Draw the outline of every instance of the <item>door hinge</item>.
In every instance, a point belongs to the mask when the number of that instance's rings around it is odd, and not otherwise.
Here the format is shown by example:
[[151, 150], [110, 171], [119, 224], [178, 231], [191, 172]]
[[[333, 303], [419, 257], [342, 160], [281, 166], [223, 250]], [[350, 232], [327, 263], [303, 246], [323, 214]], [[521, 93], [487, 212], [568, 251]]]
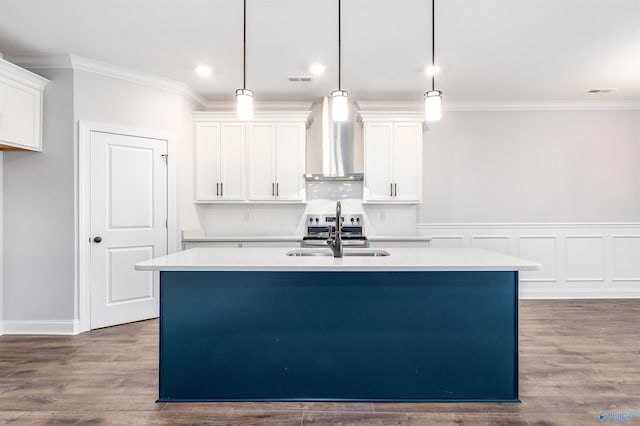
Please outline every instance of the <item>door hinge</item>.
[[165, 219], [165, 228], [169, 229], [168, 228], [168, 219]]

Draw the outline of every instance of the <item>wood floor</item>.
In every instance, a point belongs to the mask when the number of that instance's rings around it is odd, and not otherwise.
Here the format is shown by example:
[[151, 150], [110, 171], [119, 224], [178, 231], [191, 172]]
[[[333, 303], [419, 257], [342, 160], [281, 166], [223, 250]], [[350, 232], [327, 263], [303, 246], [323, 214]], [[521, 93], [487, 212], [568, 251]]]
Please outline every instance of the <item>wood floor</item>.
[[76, 336], [0, 336], [0, 424], [38, 425], [43, 424], [87, 425], [106, 424], [138, 425], [161, 424], [324, 425], [328, 424], [351, 425], [486, 425], [579, 425], [600, 424], [598, 415], [602, 412], [620, 413], [636, 411], [639, 415], [627, 423], [613, 420], [609, 424], [640, 424], [640, 299], [639, 300], [521, 301], [520, 329], [520, 404], [489, 404], [289, 403], [256, 403], [156, 404], [157, 388], [158, 321], [154, 320], [98, 330]]

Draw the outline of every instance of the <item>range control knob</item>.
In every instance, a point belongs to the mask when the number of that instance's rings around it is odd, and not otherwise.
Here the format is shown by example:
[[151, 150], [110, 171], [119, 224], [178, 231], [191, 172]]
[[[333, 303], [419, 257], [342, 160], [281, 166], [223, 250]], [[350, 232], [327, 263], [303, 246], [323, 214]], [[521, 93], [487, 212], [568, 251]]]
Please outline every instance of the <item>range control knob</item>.
[[354, 223], [355, 219], [352, 217], [350, 220], [352, 224]]

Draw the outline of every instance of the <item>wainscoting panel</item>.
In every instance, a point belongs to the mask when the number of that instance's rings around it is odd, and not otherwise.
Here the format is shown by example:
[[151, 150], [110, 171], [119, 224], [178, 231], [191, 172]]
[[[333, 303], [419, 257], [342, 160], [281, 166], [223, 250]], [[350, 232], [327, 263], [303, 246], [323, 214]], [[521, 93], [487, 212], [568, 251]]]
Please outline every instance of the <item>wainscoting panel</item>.
[[430, 247], [441, 248], [460, 248], [465, 247], [464, 238], [463, 236], [437, 236], [433, 235], [430, 243]]
[[640, 298], [640, 223], [451, 223], [420, 223], [417, 228], [420, 235], [433, 237], [429, 247], [478, 247], [535, 261], [543, 265], [539, 271], [521, 272], [520, 298]]
[[640, 281], [640, 235], [613, 235], [613, 268], [612, 273], [613, 277], [613, 281]]
[[566, 236], [565, 255], [567, 276], [566, 274], [566, 282], [591, 281], [604, 281], [604, 236], [573, 236]]
[[538, 262], [542, 265], [541, 269], [537, 271], [523, 271], [520, 275], [521, 282], [557, 282], [557, 236], [542, 236], [524, 235], [518, 237], [518, 251], [515, 256]]
[[475, 248], [480, 248], [493, 251], [498, 252], [509, 255], [510, 236], [489, 236], [483, 235], [481, 236], [471, 236], [471, 246]]

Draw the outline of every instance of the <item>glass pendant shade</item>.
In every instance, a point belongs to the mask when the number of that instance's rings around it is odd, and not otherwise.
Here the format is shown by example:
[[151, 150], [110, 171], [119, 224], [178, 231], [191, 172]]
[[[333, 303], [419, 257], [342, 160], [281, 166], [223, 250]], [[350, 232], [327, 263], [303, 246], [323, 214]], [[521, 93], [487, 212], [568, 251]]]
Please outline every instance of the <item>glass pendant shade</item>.
[[340, 90], [336, 90], [331, 93], [332, 107], [332, 117], [333, 121], [346, 121], [348, 116], [348, 92]]
[[425, 101], [425, 121], [437, 121], [441, 119], [441, 114], [442, 92], [438, 90], [433, 90], [425, 93], [424, 99]]
[[253, 91], [246, 89], [236, 89], [237, 109], [237, 118], [240, 120], [251, 120], [253, 117]]

